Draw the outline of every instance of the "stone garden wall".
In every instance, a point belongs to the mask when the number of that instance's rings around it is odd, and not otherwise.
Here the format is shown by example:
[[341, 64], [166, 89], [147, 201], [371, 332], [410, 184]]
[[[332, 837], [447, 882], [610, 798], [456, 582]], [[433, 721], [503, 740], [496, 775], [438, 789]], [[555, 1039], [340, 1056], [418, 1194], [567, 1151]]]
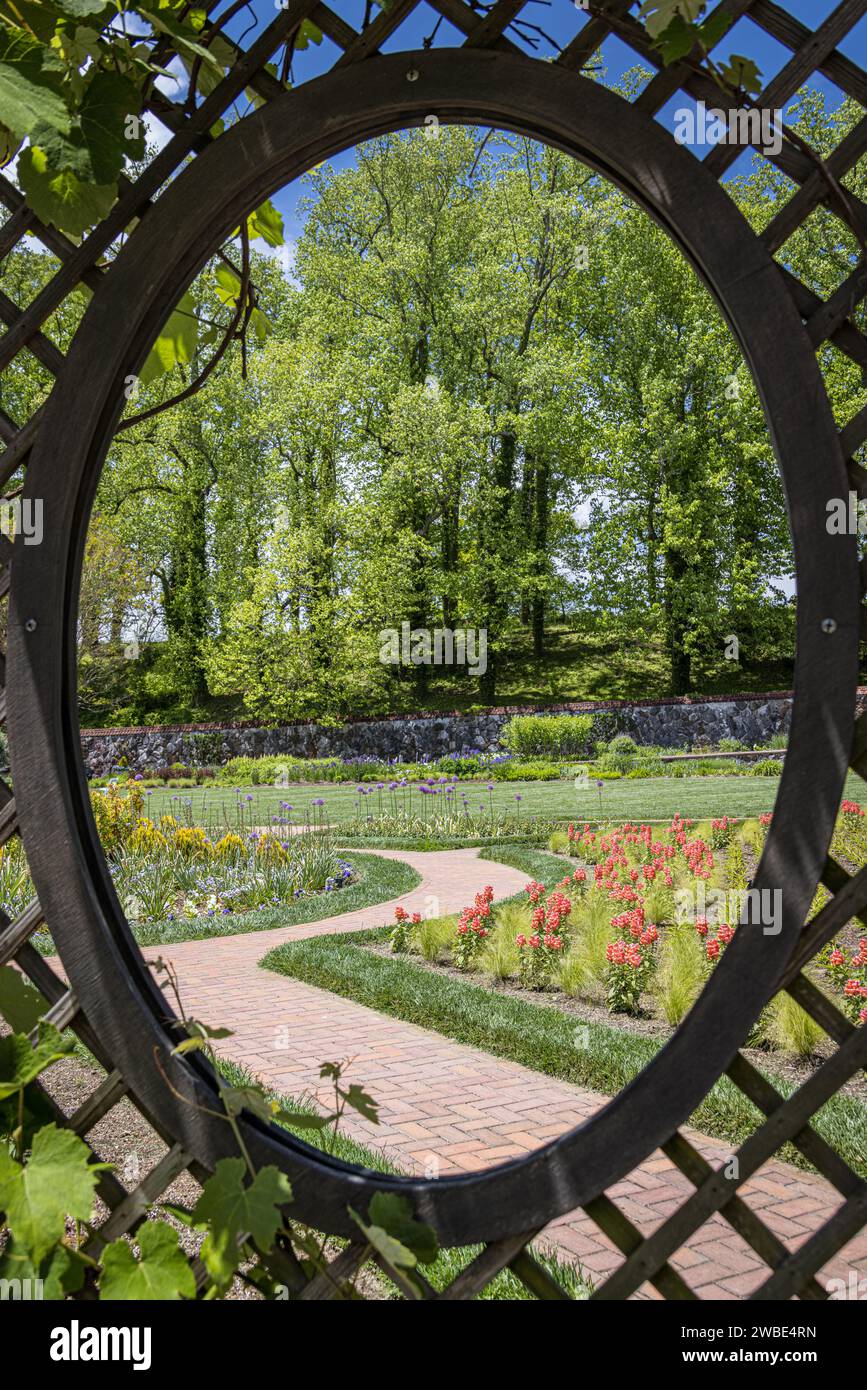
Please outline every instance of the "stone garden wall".
[[[789, 728], [791, 692], [721, 698], [684, 697], [642, 702], [588, 702], [535, 709], [500, 708], [473, 714], [440, 714], [352, 720], [335, 729], [308, 722], [269, 728], [240, 724], [155, 727], [151, 728], [83, 730], [81, 736], [83, 758], [91, 775], [108, 775], [123, 757], [131, 769], [183, 763], [218, 764], [236, 756], [291, 755], [306, 757], [375, 758], [415, 760], [477, 750], [495, 751], [503, 725], [515, 714], [595, 713], [594, 738], [608, 738], [618, 732], [630, 734], [638, 743], [690, 748], [698, 744], [715, 744], [723, 737], [734, 737], [747, 744], [760, 743]], [[867, 688], [858, 694], [859, 710], [867, 709]]]

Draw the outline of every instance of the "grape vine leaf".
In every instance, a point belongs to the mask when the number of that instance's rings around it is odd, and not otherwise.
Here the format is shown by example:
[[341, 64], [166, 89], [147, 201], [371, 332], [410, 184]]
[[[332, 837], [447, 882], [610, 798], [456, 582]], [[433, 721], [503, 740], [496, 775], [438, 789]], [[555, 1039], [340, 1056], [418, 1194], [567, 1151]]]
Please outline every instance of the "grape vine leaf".
[[187, 291], [161, 330], [139, 374], [142, 383], [146, 384], [179, 365], [188, 365], [194, 357], [198, 344], [198, 323], [195, 313], [195, 302], [191, 294]]
[[374, 1195], [369, 1206], [370, 1221], [386, 1232], [414, 1254], [419, 1263], [429, 1264], [435, 1261], [439, 1252], [437, 1236], [432, 1228], [416, 1220], [413, 1215], [411, 1201], [395, 1193], [379, 1192]]
[[97, 71], [84, 94], [79, 112], [67, 136], [41, 125], [32, 132], [32, 143], [44, 151], [49, 170], [70, 171], [81, 181], [105, 185], [116, 182], [127, 155], [134, 157], [143, 152], [143, 141], [134, 142], [126, 140], [125, 127], [127, 115], [139, 113], [140, 105], [138, 90], [132, 82], [117, 73]]
[[73, 1038], [64, 1039], [57, 1029], [43, 1020], [39, 1022], [37, 1042], [34, 1047], [25, 1034], [13, 1033], [0, 1037], [0, 1101], [12, 1095], [31, 1082], [48, 1067], [68, 1054], [75, 1048]]
[[76, 1134], [52, 1124], [39, 1131], [34, 1139], [29, 1161], [23, 1166], [14, 1160], [5, 1149], [0, 1148], [0, 1208], [4, 1209], [17, 1248], [39, 1264], [64, 1235], [67, 1216], [87, 1221], [92, 1215], [93, 1197], [99, 1166], [89, 1164], [90, 1150]]
[[723, 64], [721, 68], [721, 75], [730, 88], [736, 91], [742, 90], [752, 95], [760, 94], [762, 88], [761, 79], [761, 72], [752, 60], [739, 55], [731, 55], [727, 63]]
[[48, 1009], [48, 1003], [39, 991], [26, 981], [20, 971], [10, 966], [0, 967], [0, 1013], [15, 1033], [29, 1033]]
[[99, 1288], [101, 1298], [120, 1301], [176, 1301], [182, 1298], [193, 1299], [196, 1293], [195, 1279], [187, 1259], [179, 1246], [178, 1235], [165, 1221], [148, 1221], [138, 1228], [135, 1237], [140, 1253], [138, 1260], [127, 1241], [118, 1240], [108, 1245], [103, 1252]]
[[267, 1252], [282, 1224], [280, 1207], [291, 1201], [292, 1193], [289, 1181], [277, 1168], [270, 1166], [261, 1169], [250, 1183], [245, 1185], [246, 1166], [242, 1158], [226, 1158], [218, 1161], [214, 1173], [205, 1183], [193, 1213], [197, 1226], [209, 1230], [201, 1249], [201, 1257], [211, 1277], [221, 1290], [231, 1283], [239, 1256], [238, 1245], [240, 1238], [250, 1235], [261, 1253]]
[[29, 146], [20, 153], [17, 169], [19, 184], [31, 208], [42, 220], [73, 236], [80, 236], [90, 227], [101, 221], [111, 208], [116, 198], [115, 185], [97, 185], [80, 179], [70, 170], [51, 170], [45, 152], [36, 146]]
[[268, 1123], [272, 1118], [275, 1108], [259, 1087], [251, 1085], [234, 1086], [222, 1085], [220, 1091], [220, 1096], [227, 1114], [236, 1117], [244, 1108]]
[[22, 138], [29, 136], [38, 126], [43, 125], [63, 133], [69, 132], [72, 120], [69, 110], [61, 97], [48, 86], [33, 81], [19, 68], [3, 60], [0, 64], [0, 120], [15, 136]]
[[281, 246], [284, 241], [284, 226], [282, 216], [268, 198], [248, 216], [247, 223], [248, 231], [251, 239], [260, 238], [273, 248]]
[[353, 1083], [345, 1091], [341, 1089], [340, 1094], [348, 1105], [363, 1117], [375, 1124], [379, 1124], [378, 1103], [364, 1089], [360, 1084]]
[[317, 45], [321, 44], [323, 39], [322, 31], [309, 19], [305, 18], [295, 36], [294, 47], [296, 51], [305, 51], [311, 42]]
[[54, 8], [73, 18], [87, 18], [97, 16], [104, 12], [110, 14], [112, 7], [106, 4], [106, 0], [53, 0]]
[[645, 0], [638, 17], [644, 20], [649, 35], [653, 40], [658, 38], [678, 18], [692, 25], [699, 17], [705, 8], [706, 0]]
[[273, 1116], [274, 1121], [296, 1129], [322, 1130], [332, 1122], [331, 1117], [300, 1112], [279, 1110]]
[[85, 1276], [86, 1265], [76, 1252], [63, 1245], [56, 1245], [41, 1262], [35, 1263], [29, 1255], [19, 1251], [11, 1239], [0, 1257], [0, 1280], [16, 1280], [27, 1289], [29, 1283], [32, 1297], [47, 1301], [59, 1301], [81, 1288]]
[[399, 1239], [372, 1219], [366, 1222], [349, 1206], [349, 1214], [361, 1229], [369, 1245], [376, 1251], [383, 1261], [402, 1281], [403, 1285], [413, 1289], [417, 1287], [413, 1282], [413, 1274], [418, 1263], [417, 1255]]

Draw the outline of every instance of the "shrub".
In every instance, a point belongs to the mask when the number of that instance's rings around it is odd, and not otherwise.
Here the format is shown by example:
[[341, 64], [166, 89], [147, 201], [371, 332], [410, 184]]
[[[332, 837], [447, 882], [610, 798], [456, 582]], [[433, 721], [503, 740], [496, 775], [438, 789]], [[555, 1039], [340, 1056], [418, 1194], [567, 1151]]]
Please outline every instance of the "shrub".
[[505, 726], [500, 737], [500, 743], [512, 753], [523, 757], [540, 755], [554, 757], [587, 756], [594, 720], [592, 715], [579, 715], [557, 714], [542, 716], [514, 716]]
[[781, 760], [774, 758], [760, 759], [753, 763], [749, 770], [750, 775], [767, 777], [780, 776], [783, 768], [783, 764]]
[[720, 751], [729, 752], [735, 752], [744, 750], [746, 745], [736, 738], [730, 737], [724, 737], [719, 740], [718, 746]]
[[608, 745], [608, 751], [613, 754], [620, 755], [629, 755], [634, 756], [638, 754], [638, 747], [634, 740], [628, 735], [620, 734], [611, 739]]

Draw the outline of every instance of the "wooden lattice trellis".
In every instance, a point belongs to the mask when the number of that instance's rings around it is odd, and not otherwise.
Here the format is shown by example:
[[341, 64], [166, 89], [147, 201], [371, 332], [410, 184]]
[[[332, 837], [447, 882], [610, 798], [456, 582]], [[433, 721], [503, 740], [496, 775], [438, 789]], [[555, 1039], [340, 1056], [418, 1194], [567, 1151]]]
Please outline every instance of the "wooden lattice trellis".
[[[471, 1298], [508, 1266], [538, 1298], [567, 1297], [527, 1251], [528, 1243], [550, 1220], [581, 1205], [624, 1256], [594, 1297], [625, 1299], [648, 1281], [667, 1299], [696, 1297], [669, 1259], [710, 1217], [719, 1212], [769, 1267], [755, 1298], [826, 1298], [816, 1274], [867, 1221], [867, 1185], [811, 1125], [812, 1116], [867, 1062], [867, 1028], [855, 1028], [804, 974], [804, 966], [852, 917], [867, 923], [867, 867], [850, 877], [827, 853], [848, 765], [867, 778], [867, 715], [854, 719], [859, 642], [865, 635], [866, 564], [859, 566], [856, 539], [827, 536], [825, 501], [851, 488], [867, 499], [867, 472], [851, 457], [867, 439], [867, 406], [852, 420], [834, 422], [815, 356], [826, 342], [867, 368], [867, 341], [850, 316], [867, 291], [867, 273], [859, 266], [824, 300], [770, 258], [820, 204], [846, 215], [810, 154], [787, 140], [773, 159], [797, 189], [757, 237], [716, 182], [737, 155], [736, 146], [715, 146], [699, 164], [652, 117], [679, 91], [718, 107], [720, 89], [693, 60], [664, 67], [626, 0], [607, 0], [552, 65], [528, 54], [508, 33], [527, 0], [501, 0], [481, 15], [462, 0], [430, 0], [465, 40], [462, 47], [380, 55], [420, 0], [392, 0], [360, 34], [320, 0], [289, 0], [205, 100], [183, 108], [154, 91], [148, 105], [174, 135], [80, 246], [40, 222], [2, 175], [0, 197], [10, 215], [0, 230], [0, 258], [30, 234], [58, 257], [59, 270], [24, 310], [0, 294], [0, 368], [28, 350], [57, 378], [53, 393], [30, 421], [0, 414], [0, 479], [5, 486], [23, 467], [25, 492], [45, 505], [45, 542], [26, 550], [0, 539], [0, 597], [9, 600], [9, 665], [0, 715], [8, 717], [16, 796], [0, 782], [0, 843], [21, 832], [40, 897], [16, 922], [0, 919], [0, 964], [14, 960], [51, 1002], [51, 1022], [72, 1027], [106, 1070], [104, 1082], [74, 1114], [56, 1117], [84, 1137], [124, 1096], [132, 1100], [169, 1150], [131, 1193], [109, 1172], [98, 1185], [109, 1212], [100, 1238], [130, 1232], [183, 1169], [202, 1179], [232, 1147], [224, 1128], [173, 1095], [153, 1066], [155, 1048], [179, 1092], [206, 1105], [215, 1086], [204, 1062], [168, 1056], [178, 1032], [119, 911], [92, 823], [80, 760], [75, 698], [74, 632], [83, 535], [101, 463], [123, 406], [123, 378], [135, 370], [186, 284], [251, 206], [309, 165], [378, 132], [438, 119], [501, 125], [555, 143], [616, 180], [673, 234], [718, 298], [757, 381], [787, 489], [798, 576], [798, 644], [792, 736], [774, 820], [755, 886], [784, 889], [781, 935], [740, 931], [692, 1013], [639, 1079], [583, 1126], [522, 1161], [483, 1173], [435, 1181], [361, 1173], [245, 1116], [244, 1137], [254, 1159], [284, 1167], [297, 1195], [291, 1213], [321, 1230], [352, 1238], [348, 1204], [362, 1210], [377, 1189], [405, 1192], [447, 1246], [482, 1242], [484, 1252], [437, 1298]], [[867, 0], [845, 0], [812, 32], [770, 0], [720, 0], [734, 18], [747, 16], [792, 52], [757, 104], [782, 107], [815, 71], [823, 73], [866, 111], [826, 161], [838, 181], [867, 151], [867, 75], [837, 47], [867, 10]], [[765, 1225], [737, 1190], [789, 1141], [841, 1195], [835, 1213], [795, 1252]], [[786, 1099], [738, 1051], [763, 1006], [780, 989], [787, 991], [833, 1039], [837, 1050]], [[714, 1171], [679, 1128], [723, 1073], [766, 1117], [737, 1151], [736, 1179]], [[646, 1239], [605, 1193], [659, 1147], [695, 1189]], [[330, 73], [289, 92], [265, 67], [308, 17], [342, 50]], [[632, 105], [580, 76], [601, 43], [613, 32], [656, 72]], [[79, 283], [95, 293], [66, 359], [42, 330]], [[363, 1250], [351, 1242], [329, 1271], [309, 1284], [289, 1265], [297, 1297], [319, 1298], [355, 1268]], [[248, 86], [264, 100], [257, 112], [213, 139], [217, 120]], [[55, 936], [69, 986], [29, 941], [43, 922]], [[103, 254], [136, 219], [141, 219], [109, 272], [100, 265]], [[807, 927], [803, 925], [820, 881], [832, 898]], [[847, 212], [864, 238], [867, 207], [850, 194]]]

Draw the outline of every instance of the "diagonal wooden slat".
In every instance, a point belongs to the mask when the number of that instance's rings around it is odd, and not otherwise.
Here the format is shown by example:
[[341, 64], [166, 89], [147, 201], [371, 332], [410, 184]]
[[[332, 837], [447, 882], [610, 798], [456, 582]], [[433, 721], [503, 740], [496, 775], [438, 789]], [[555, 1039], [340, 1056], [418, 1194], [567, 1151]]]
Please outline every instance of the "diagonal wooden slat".
[[[792, 57], [767, 85], [755, 102], [759, 107], [770, 109], [782, 107], [801, 86], [818, 66], [831, 55], [853, 26], [867, 11], [867, 0], [843, 0], [829, 17], [805, 38]], [[742, 151], [738, 146], [718, 145], [705, 159], [704, 164], [717, 177], [721, 177]]]
[[37, 929], [44, 924], [44, 917], [38, 900], [34, 899], [20, 916], [4, 928], [0, 936], [0, 966], [7, 964], [14, 958]]
[[388, 6], [380, 10], [371, 24], [355, 38], [336, 62], [335, 67], [359, 61], [375, 53], [386, 40], [418, 5], [419, 0], [393, 0]]
[[[863, 1181], [849, 1166], [830, 1144], [808, 1125], [791, 1137], [803, 1155], [826, 1180], [845, 1197], [858, 1190]], [[777, 1115], [786, 1101], [766, 1077], [740, 1053], [733, 1061], [728, 1072], [729, 1077], [768, 1120]], [[813, 1113], [828, 1099], [819, 1092], [811, 1097], [809, 1103], [814, 1105]]]
[[[738, 1165], [737, 1187], [749, 1177], [789, 1139], [801, 1141], [810, 1116], [867, 1055], [867, 1036], [855, 1036], [813, 1075], [792, 1098], [785, 1100], [771, 1089], [778, 1102], [762, 1126], [745, 1141], [734, 1156]], [[604, 1287], [607, 1299], [625, 1297], [659, 1269], [680, 1247], [685, 1239], [712, 1215], [726, 1206], [734, 1194], [733, 1181], [721, 1172], [713, 1171], [671, 1216], [636, 1248], [621, 1267], [612, 1274]], [[862, 1182], [827, 1145], [828, 1160], [842, 1180], [851, 1183], [851, 1191], [857, 1191]], [[736, 1084], [750, 1084], [754, 1069], [739, 1056], [728, 1072]], [[813, 1152], [820, 1152], [824, 1142], [816, 1135]], [[836, 1166], [841, 1164], [849, 1176], [845, 1179]]]
[[[760, 234], [760, 238], [772, 254], [780, 249], [794, 232], [800, 227], [815, 207], [829, 199], [828, 181], [817, 168], [798, 188]], [[838, 181], [854, 166], [867, 150], [867, 117], [864, 117], [838, 144], [825, 161], [828, 170]]]
[[827, 996], [822, 993], [804, 974], [799, 974], [787, 985], [787, 992], [834, 1041], [842, 1044], [854, 1030], [853, 1026]]
[[452, 1282], [447, 1288], [435, 1296], [436, 1301], [448, 1301], [470, 1299], [483, 1290], [538, 1233], [534, 1230], [489, 1244], [473, 1260]]
[[[741, 1196], [736, 1194], [719, 1212], [732, 1227], [769, 1267], [776, 1268], [788, 1255], [788, 1249], [776, 1234], [763, 1224], [759, 1217]], [[664, 1147], [664, 1152], [697, 1189], [713, 1172], [712, 1166], [703, 1156], [682, 1134], [678, 1133]], [[825, 1297], [825, 1291], [814, 1280], [807, 1296], [818, 1298]]]
[[611, 21], [630, 9], [633, 0], [609, 0], [605, 7], [606, 19], [594, 15], [564, 49], [557, 59], [558, 65], [574, 70], [579, 70], [585, 66], [611, 32]]
[[[618, 1296], [613, 1290], [624, 1270], [632, 1268], [632, 1262], [639, 1258], [647, 1240], [610, 1198], [603, 1194], [592, 1202], [585, 1205], [584, 1210], [628, 1259], [592, 1294], [593, 1301], [605, 1301]], [[688, 1286], [680, 1273], [663, 1259], [646, 1275], [649, 1281], [665, 1298], [692, 1301], [698, 1297]]]
[[466, 47], [488, 47], [501, 37], [511, 22], [524, 7], [525, 0], [497, 0], [466, 41]]
[[[774, 38], [793, 51], [802, 51], [810, 41], [811, 31], [793, 15], [785, 11], [770, 0], [754, 0], [750, 10], [750, 18]], [[858, 65], [835, 49], [816, 63], [816, 68], [849, 95], [861, 104], [867, 106], [867, 75]]]
[[862, 1229], [867, 1219], [867, 1185], [863, 1192], [854, 1195], [815, 1233], [773, 1273], [763, 1285], [752, 1295], [753, 1299], [762, 1301], [787, 1299], [800, 1293], [806, 1280], [812, 1277]]
[[312, 0], [289, 0], [288, 6], [278, 14], [208, 97], [190, 115], [186, 124], [155, 157], [135, 182], [123, 192], [107, 217], [86, 237], [53, 278], [34, 299], [0, 341], [0, 369], [6, 366], [81, 279], [85, 270], [92, 266], [133, 219], [139, 216], [151, 198], [201, 140], [208, 140], [210, 130], [225, 110], [247, 88], [250, 79], [264, 64], [310, 10]]
[[120, 1073], [116, 1069], [106, 1076], [88, 1099], [81, 1104], [68, 1120], [68, 1127], [82, 1138], [111, 1111], [128, 1092], [128, 1088]]

